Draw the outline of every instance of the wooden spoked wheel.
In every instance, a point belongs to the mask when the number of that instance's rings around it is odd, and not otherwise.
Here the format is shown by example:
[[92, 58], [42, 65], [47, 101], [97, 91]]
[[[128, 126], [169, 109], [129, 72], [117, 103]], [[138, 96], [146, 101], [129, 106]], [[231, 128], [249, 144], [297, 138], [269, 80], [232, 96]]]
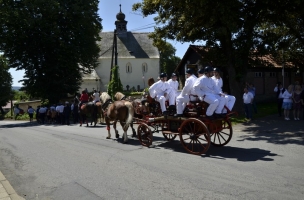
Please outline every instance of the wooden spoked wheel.
[[169, 131], [169, 126], [167, 122], [163, 122], [165, 123], [162, 123], [162, 133], [164, 137], [167, 141], [172, 141], [176, 138], [177, 134], [173, 134], [165, 133]]
[[142, 124], [139, 124], [137, 131], [138, 138], [140, 142], [143, 146], [149, 147], [152, 143], [153, 139], [153, 136], [151, 131], [148, 125], [144, 123], [140, 123]]
[[224, 146], [224, 145], [228, 144], [232, 137], [233, 133], [232, 127], [231, 123], [229, 119], [223, 119], [222, 122], [222, 126], [221, 130], [210, 134], [211, 138], [211, 144], [215, 146]]
[[179, 132], [180, 138], [180, 140], [184, 148], [190, 153], [197, 155], [203, 154], [207, 152], [209, 148], [211, 143], [210, 140], [210, 135], [209, 131], [206, 126], [203, 122], [199, 120], [194, 118], [191, 118], [186, 120], [181, 124]]

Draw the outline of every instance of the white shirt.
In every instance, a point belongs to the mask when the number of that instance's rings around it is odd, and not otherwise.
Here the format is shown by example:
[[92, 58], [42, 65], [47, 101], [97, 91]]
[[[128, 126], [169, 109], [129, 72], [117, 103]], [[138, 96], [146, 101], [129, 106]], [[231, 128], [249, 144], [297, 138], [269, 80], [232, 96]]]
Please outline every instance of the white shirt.
[[32, 108], [29, 108], [28, 111], [29, 114], [32, 114], [36, 111]]
[[63, 105], [59, 105], [56, 107], [56, 111], [60, 113], [63, 113], [64, 107]]
[[221, 76], [219, 79], [214, 76], [211, 77], [211, 78], [214, 83], [214, 88], [213, 86], [215, 93], [220, 94], [225, 94], [222, 92], [223, 82]]
[[14, 109], [14, 113], [17, 114], [19, 114], [20, 111], [19, 110], [16, 106]]
[[206, 76], [206, 75], [202, 75], [204, 76], [199, 77], [195, 82], [193, 86], [196, 94], [197, 95], [201, 97], [205, 95], [212, 94], [214, 94], [215, 93], [213, 89], [213, 83], [212, 79]]
[[175, 80], [175, 81], [171, 79], [170, 78], [167, 82], [170, 86], [174, 92], [177, 92], [178, 88], [178, 81]]
[[94, 98], [94, 102], [99, 101], [100, 101], [100, 96], [98, 92], [97, 92], [93, 94]]
[[244, 93], [243, 96], [243, 100], [245, 104], [247, 104], [251, 103], [252, 99], [254, 98], [252, 93], [248, 92], [246, 93]]
[[160, 96], [164, 95], [164, 93], [170, 94], [168, 93], [172, 92], [172, 90], [170, 86], [167, 82], [164, 82], [160, 80], [159, 81], [153, 84], [149, 89], [149, 93], [152, 98], [155, 98], [156, 96]]
[[284, 88], [279, 89], [277, 86], [274, 88], [274, 92], [278, 92], [278, 90], [280, 90], [278, 98], [281, 99], [284, 97], [281, 95], [283, 95], [282, 91]]
[[197, 79], [198, 78], [194, 75], [189, 76], [186, 80], [185, 85], [181, 93], [182, 96], [193, 94], [195, 94], [193, 86], [195, 82]]
[[292, 98], [291, 100], [292, 94], [293, 93], [289, 93], [288, 90], [284, 90], [286, 91], [282, 94], [283, 100], [283, 102], [293, 102]]
[[39, 112], [40, 113], [46, 113], [47, 108], [45, 107], [40, 107]]

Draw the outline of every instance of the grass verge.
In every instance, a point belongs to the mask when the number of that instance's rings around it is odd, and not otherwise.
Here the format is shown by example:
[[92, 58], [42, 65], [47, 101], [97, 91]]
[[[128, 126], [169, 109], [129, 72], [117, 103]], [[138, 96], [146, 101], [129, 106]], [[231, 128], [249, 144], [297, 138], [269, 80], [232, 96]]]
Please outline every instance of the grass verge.
[[[256, 119], [271, 115], [275, 114], [277, 111], [277, 104], [275, 103], [257, 103], [257, 111], [256, 115], [253, 111], [253, 119]], [[235, 117], [232, 117], [231, 120], [233, 124], [242, 123], [246, 122], [245, 114], [243, 113], [239, 113], [239, 115]]]

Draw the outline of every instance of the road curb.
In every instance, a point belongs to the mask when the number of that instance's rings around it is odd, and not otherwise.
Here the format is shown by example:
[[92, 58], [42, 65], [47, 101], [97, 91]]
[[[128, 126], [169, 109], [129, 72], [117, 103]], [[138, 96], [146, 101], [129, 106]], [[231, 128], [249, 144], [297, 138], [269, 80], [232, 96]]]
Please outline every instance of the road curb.
[[18, 195], [10, 184], [9, 182], [4, 176], [0, 170], [0, 200], [26, 200]]

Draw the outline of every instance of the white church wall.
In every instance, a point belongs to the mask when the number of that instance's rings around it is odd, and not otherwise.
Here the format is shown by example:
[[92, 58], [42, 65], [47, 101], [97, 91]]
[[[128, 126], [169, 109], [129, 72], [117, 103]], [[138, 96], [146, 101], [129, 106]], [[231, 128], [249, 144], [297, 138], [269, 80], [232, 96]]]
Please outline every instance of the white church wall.
[[[137, 86], [139, 85], [141, 90], [142, 89], [147, 86], [147, 81], [151, 76], [156, 80], [159, 74], [159, 58], [138, 59], [140, 58], [119, 58], [118, 61], [119, 70], [121, 82], [125, 91], [128, 84], [130, 88], [134, 87], [137, 91]], [[97, 73], [101, 80], [101, 91], [106, 91], [109, 83], [110, 72], [111, 60], [110, 58], [103, 58], [99, 60], [99, 66], [95, 69]], [[142, 66], [145, 62], [147, 66], [147, 71], [143, 73], [143, 68]], [[131, 68], [131, 72], [127, 72], [126, 65], [129, 64]]]

